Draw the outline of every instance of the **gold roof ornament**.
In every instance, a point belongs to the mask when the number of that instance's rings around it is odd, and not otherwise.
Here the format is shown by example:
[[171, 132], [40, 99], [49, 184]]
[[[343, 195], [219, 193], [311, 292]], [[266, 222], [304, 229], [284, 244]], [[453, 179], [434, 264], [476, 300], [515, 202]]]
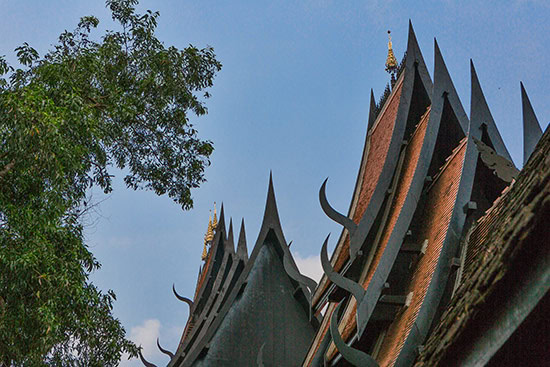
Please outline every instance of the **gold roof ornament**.
[[211, 242], [212, 241], [214, 236], [213, 232], [213, 228], [212, 217], [210, 214], [209, 221], [206, 236], [205, 238], [207, 242]]
[[216, 203], [215, 201], [214, 204], [214, 214], [213, 221], [212, 226], [213, 224], [213, 229], [216, 229], [218, 224], [217, 216]]
[[207, 243], [206, 234], [204, 240], [204, 244], [202, 256], [201, 258], [203, 262], [204, 261], [207, 259], [207, 253], [208, 255], [207, 248]]
[[388, 30], [388, 35], [389, 39], [388, 44], [388, 53], [385, 65], [386, 69], [385, 69], [388, 73], [392, 74], [395, 73], [398, 67], [397, 61], [394, 55], [392, 47], [391, 32], [392, 31]]

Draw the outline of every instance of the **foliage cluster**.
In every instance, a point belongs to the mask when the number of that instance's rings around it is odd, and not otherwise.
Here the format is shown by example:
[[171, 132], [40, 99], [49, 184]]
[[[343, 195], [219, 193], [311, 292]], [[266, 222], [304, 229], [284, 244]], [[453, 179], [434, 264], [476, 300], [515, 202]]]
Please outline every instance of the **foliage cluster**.
[[104, 294], [89, 281], [89, 274], [100, 266], [87, 247], [83, 237], [82, 215], [87, 209], [86, 194], [94, 184], [107, 193], [112, 190], [112, 168], [124, 168], [128, 173], [124, 180], [128, 187], [149, 189], [160, 195], [166, 194], [187, 210], [192, 207], [191, 190], [202, 183], [213, 147], [210, 141], [200, 139], [189, 118], [190, 114], [203, 115], [207, 112], [204, 101], [221, 65], [210, 47], [199, 49], [191, 45], [182, 50], [166, 46], [154, 36], [159, 12], [136, 13], [137, 0], [107, 0], [106, 4], [121, 29], [107, 32], [97, 41], [91, 36], [100, 21], [92, 16], [82, 17], [75, 31], [62, 33], [53, 49], [42, 57], [26, 43], [15, 50], [22, 68], [15, 69], [0, 56], [0, 115], [0, 366], [37, 366], [46, 365], [81, 366], [115, 366], [124, 352], [136, 356], [137, 347], [126, 339], [123, 327], [111, 312], [115, 295], [111, 290]]

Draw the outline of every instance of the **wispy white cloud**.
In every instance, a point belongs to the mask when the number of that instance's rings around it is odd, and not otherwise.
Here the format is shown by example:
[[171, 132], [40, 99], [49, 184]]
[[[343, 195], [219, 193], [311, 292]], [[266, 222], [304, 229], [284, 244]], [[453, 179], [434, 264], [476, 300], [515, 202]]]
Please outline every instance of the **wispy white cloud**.
[[303, 257], [298, 253], [294, 251], [293, 256], [295, 261], [301, 273], [313, 279], [318, 282], [319, 282], [323, 273], [322, 267], [320, 262], [320, 258], [318, 255], [314, 255], [307, 257]]
[[[155, 319], [148, 319], [143, 322], [143, 324], [131, 328], [129, 339], [133, 341], [137, 345], [142, 347], [142, 354], [147, 359], [155, 356], [159, 353], [156, 345], [156, 341], [160, 334], [161, 324], [159, 320]], [[128, 360], [128, 355], [123, 355], [119, 366], [124, 367], [129, 367], [135, 365], [135, 360]]]

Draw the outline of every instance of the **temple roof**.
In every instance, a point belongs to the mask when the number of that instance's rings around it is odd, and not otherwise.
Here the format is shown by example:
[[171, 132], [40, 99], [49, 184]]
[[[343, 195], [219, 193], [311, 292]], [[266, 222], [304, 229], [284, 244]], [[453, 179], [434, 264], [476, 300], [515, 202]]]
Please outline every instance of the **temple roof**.
[[[311, 315], [311, 294], [317, 284], [310, 279], [301, 275], [293, 259], [283, 234], [278, 214], [273, 183], [270, 175], [267, 198], [263, 221], [257, 241], [249, 259], [247, 254], [244, 220], [242, 222], [236, 252], [234, 247], [232, 219], [226, 233], [224, 209], [222, 204], [219, 221], [213, 234], [207, 259], [201, 273], [193, 301], [174, 292], [179, 299], [190, 305], [190, 315], [176, 353], [160, 349], [171, 358], [168, 366], [250, 366], [260, 362], [265, 366], [298, 365], [303, 359], [312, 338], [319, 324], [319, 320]], [[146, 365], [152, 365], [143, 360]]]
[[[550, 154], [550, 134], [547, 130], [537, 149], [527, 163], [514, 184], [504, 191], [502, 195], [471, 230], [467, 247], [466, 267], [460, 285], [443, 315], [426, 342], [415, 366], [485, 365], [498, 356], [497, 352], [523, 322], [529, 318], [550, 288], [550, 248], [546, 245], [548, 220], [550, 212], [550, 166], [547, 161]], [[544, 355], [536, 354], [537, 348], [530, 348], [529, 355], [521, 354], [520, 345], [509, 347], [520, 355], [520, 364], [530, 365], [543, 361]], [[518, 361], [511, 353], [508, 363]], [[546, 343], [539, 339], [536, 343]], [[504, 293], [507, 299], [501, 298]]]
[[[349, 230], [342, 232], [331, 260], [332, 265], [337, 272], [350, 266], [350, 260], [355, 259], [358, 251], [360, 251], [381, 208], [393, 177], [406, 130], [412, 129], [428, 106], [432, 88], [432, 83], [426, 67], [411, 24], [409, 24], [409, 37], [403, 73], [396, 82], [389, 97], [385, 102], [374, 122], [369, 117], [369, 126], [372, 124], [367, 133], [363, 155], [348, 215], [357, 225], [357, 230], [351, 238], [348, 236]], [[317, 310], [326, 298], [326, 293], [331, 283], [324, 275], [315, 294], [313, 300]], [[420, 97], [422, 93], [427, 102], [412, 101], [413, 96]], [[372, 102], [369, 116], [372, 117]], [[424, 91], [421, 93], [414, 93], [420, 89]], [[422, 104], [423, 108], [417, 109]]]
[[[299, 272], [281, 228], [271, 174], [262, 225], [252, 253], [248, 256], [243, 219], [235, 251], [232, 219], [226, 233], [223, 204], [217, 228], [209, 235], [210, 247], [199, 277], [193, 301], [176, 294], [179, 299], [189, 304], [190, 316], [177, 351], [171, 357], [170, 366], [260, 365], [265, 366], [318, 366], [324, 365], [411, 366], [422, 349], [418, 366], [461, 365], [453, 359], [453, 351], [461, 354], [463, 365], [486, 364], [545, 295], [550, 285], [549, 252], [546, 245], [534, 248], [544, 219], [550, 216], [549, 132], [536, 148], [542, 132], [522, 84], [525, 156], [533, 155], [519, 177], [485, 100], [474, 66], [471, 61], [471, 107], [469, 120], [457, 93], [438, 44], [434, 39], [434, 83], [430, 77], [410, 23], [409, 38], [402, 69], [378, 107], [371, 89], [370, 109], [364, 149], [348, 216], [332, 208], [326, 196], [327, 179], [321, 186], [319, 197], [323, 211], [343, 227], [330, 261], [327, 252], [328, 236], [321, 249], [321, 262], [325, 273], [319, 285]], [[486, 336], [474, 326], [482, 320], [471, 311], [472, 307], [487, 317], [493, 309], [500, 310]], [[510, 286], [514, 303], [521, 306], [517, 318], [509, 301], [498, 304], [498, 292]], [[532, 282], [530, 288], [517, 285], [509, 268], [522, 271], [521, 277]], [[530, 260], [531, 267], [525, 265], [530, 252], [541, 256]], [[449, 301], [450, 309], [441, 315]], [[320, 310], [327, 307], [322, 319]]]
[[[517, 173], [486, 104], [472, 63], [472, 98], [480, 99], [472, 103], [472, 120], [468, 119], [437, 44], [434, 40], [434, 82], [432, 86], [411, 27], [404, 71], [374, 123], [370, 121], [362, 164], [348, 218], [332, 210], [325, 197], [325, 184], [320, 188], [321, 205], [326, 214], [345, 227], [330, 263], [326, 259], [323, 265], [326, 275], [316, 293], [314, 300], [318, 309], [326, 303], [327, 293], [330, 301], [341, 302], [342, 315], [333, 320], [338, 320], [337, 337], [357, 348], [366, 347], [362, 344], [373, 328], [371, 324], [382, 320], [389, 323], [382, 343], [378, 345], [374, 357], [381, 366], [410, 365], [416, 356], [416, 349], [428, 334], [432, 320], [437, 317], [440, 303], [447, 300], [447, 289], [456, 275], [455, 263], [461, 239], [472, 220], [494, 200], [494, 191], [509, 184]], [[338, 366], [340, 356], [328, 333], [331, 316], [337, 305], [331, 303], [303, 365], [318, 365], [323, 358]], [[400, 310], [383, 305], [388, 302], [405, 302]], [[400, 146], [392, 154], [391, 145], [395, 136], [399, 136]], [[375, 201], [376, 191], [383, 186], [385, 190], [380, 203]], [[385, 153], [370, 159], [381, 147], [387, 149]], [[391, 175], [387, 179], [381, 172], [391, 166]], [[385, 121], [386, 125], [377, 136], [377, 130]], [[481, 200], [478, 209], [473, 199]], [[363, 360], [369, 360], [370, 356], [363, 354]], [[378, 172], [375, 167], [385, 167]], [[400, 118], [398, 111], [404, 111]]]

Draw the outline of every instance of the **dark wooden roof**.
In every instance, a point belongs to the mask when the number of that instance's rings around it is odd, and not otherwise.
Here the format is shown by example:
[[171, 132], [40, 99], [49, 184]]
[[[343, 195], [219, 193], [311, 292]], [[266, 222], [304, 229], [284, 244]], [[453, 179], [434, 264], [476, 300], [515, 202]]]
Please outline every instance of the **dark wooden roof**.
[[[262, 226], [252, 253], [248, 259], [243, 221], [236, 251], [234, 247], [232, 220], [226, 234], [223, 211], [205, 264], [200, 274], [193, 302], [178, 296], [190, 305], [190, 316], [177, 351], [168, 366], [296, 366], [347, 365], [343, 358], [360, 365], [365, 361], [382, 366], [411, 366], [421, 350], [418, 366], [485, 365], [505, 342], [508, 350], [515, 350], [507, 341], [547, 292], [550, 285], [549, 250], [539, 243], [547, 237], [550, 214], [550, 136], [535, 148], [541, 131], [522, 84], [526, 149], [533, 156], [516, 183], [502, 192], [518, 174], [489, 110], [474, 68], [471, 62], [472, 100], [469, 120], [457, 94], [437, 43], [434, 54], [434, 80], [432, 84], [411, 25], [404, 69], [378, 114], [372, 91], [365, 147], [348, 215], [344, 216], [331, 207], [325, 195], [326, 180], [319, 193], [322, 208], [328, 216], [344, 226], [330, 262], [323, 244], [321, 259], [326, 274], [319, 285], [300, 274], [288, 248], [279, 219], [271, 176]], [[328, 309], [320, 325], [319, 311], [330, 299]], [[318, 317], [311, 316], [312, 305]], [[450, 308], [443, 313], [450, 299]]]
[[[504, 192], [489, 211], [476, 224], [471, 231], [467, 247], [470, 254], [461, 283], [443, 315], [426, 342], [415, 366], [445, 366], [486, 365], [494, 355], [548, 292], [550, 285], [550, 249], [548, 242], [550, 207], [550, 133], [547, 131], [514, 184]], [[546, 340], [540, 340], [539, 346], [529, 346], [543, 353], [548, 346], [548, 325], [547, 322], [537, 326], [546, 330]], [[515, 349], [521, 349], [521, 345], [516, 345]], [[529, 360], [524, 360], [525, 364], [529, 366]]]
[[[334, 269], [345, 276], [348, 269], [355, 269], [354, 273], [349, 272], [365, 291], [357, 300], [355, 295], [344, 299], [345, 305], [339, 321], [339, 329], [343, 339], [357, 348], [364, 348], [361, 341], [370, 324], [371, 317], [376, 324], [379, 315], [374, 317], [384, 297], [406, 297], [406, 305], [392, 318], [388, 312], [384, 317], [387, 322], [391, 319], [381, 346], [377, 350], [376, 360], [383, 366], [412, 365], [417, 349], [427, 336], [432, 322], [439, 315], [441, 302], [446, 302], [448, 288], [456, 274], [456, 257], [459, 252], [459, 244], [472, 220], [494, 200], [490, 193], [483, 191], [482, 186], [505, 186], [516, 171], [512, 163], [507, 160], [508, 154], [486, 105], [472, 65], [472, 97], [483, 99], [481, 103], [472, 103], [472, 122], [468, 119], [453, 84], [436, 41], [435, 43], [434, 82], [428, 107], [419, 85], [427, 86], [419, 74], [419, 60], [415, 60], [410, 69], [405, 69], [404, 78], [397, 83], [393, 92], [399, 94], [406, 83], [408, 75], [412, 94], [407, 98], [399, 100], [400, 105], [392, 107], [392, 94], [387, 102], [391, 108], [398, 110], [405, 104], [410, 104], [404, 127], [406, 134], [397, 155], [386, 154], [384, 166], [393, 158], [395, 167], [384, 197], [384, 204], [378, 209], [373, 209], [369, 187], [381, 187], [382, 176], [365, 174], [365, 178], [359, 176], [352, 208], [365, 208], [363, 213], [355, 211], [353, 221], [359, 224], [356, 229], [351, 226], [352, 242], [364, 222], [370, 222], [369, 235], [363, 238], [361, 268], [353, 268], [346, 257], [348, 238], [339, 242], [331, 262]], [[327, 341], [328, 319], [335, 306], [331, 306], [313, 343], [303, 366], [321, 361], [319, 354], [325, 354], [328, 360], [337, 363], [339, 357], [335, 345]], [[370, 130], [366, 147], [367, 157], [373, 152], [372, 147], [384, 146], [384, 137], [373, 135], [384, 117], [384, 109]], [[417, 246], [424, 243], [422, 254], [411, 262], [409, 257], [403, 258], [407, 245]], [[407, 56], [421, 53], [413, 36], [415, 47], [408, 47]], [[396, 264], [397, 258], [410, 263], [407, 270]], [[471, 201], [475, 197], [483, 201], [477, 210]], [[326, 281], [316, 292], [319, 301]], [[422, 117], [418, 112], [419, 108], [425, 108]], [[492, 149], [497, 149], [507, 157], [499, 155]], [[343, 297], [333, 296], [333, 300], [340, 301]]]
[[[398, 80], [375, 121], [372, 120], [372, 113], [369, 114], [369, 129], [367, 133], [363, 155], [348, 215], [357, 225], [357, 230], [351, 241], [346, 231], [342, 232], [331, 260], [332, 264], [336, 271], [347, 270], [358, 251], [362, 250], [373, 223], [380, 211], [393, 177], [406, 131], [417, 124], [429, 103], [432, 89], [432, 82], [426, 67], [411, 24], [409, 24], [409, 36], [404, 71]], [[326, 300], [326, 294], [332, 283], [324, 276], [313, 298], [314, 306], [318, 309]], [[424, 107], [418, 108], [421, 104], [413, 98], [420, 96], [419, 90], [423, 90], [424, 98], [428, 101]]]
[[[199, 281], [195, 299], [191, 307], [190, 318], [178, 349], [168, 365], [172, 367], [195, 366], [252, 366], [263, 360], [263, 366], [287, 366], [298, 365], [303, 359], [319, 323], [317, 318], [310, 318], [310, 295], [313, 287], [300, 275], [285, 241], [278, 215], [271, 176], [262, 227], [255, 246], [248, 260], [243, 221], [236, 250], [234, 249], [232, 221], [226, 234], [223, 209], [208, 257]], [[284, 263], [285, 256], [288, 262]]]

